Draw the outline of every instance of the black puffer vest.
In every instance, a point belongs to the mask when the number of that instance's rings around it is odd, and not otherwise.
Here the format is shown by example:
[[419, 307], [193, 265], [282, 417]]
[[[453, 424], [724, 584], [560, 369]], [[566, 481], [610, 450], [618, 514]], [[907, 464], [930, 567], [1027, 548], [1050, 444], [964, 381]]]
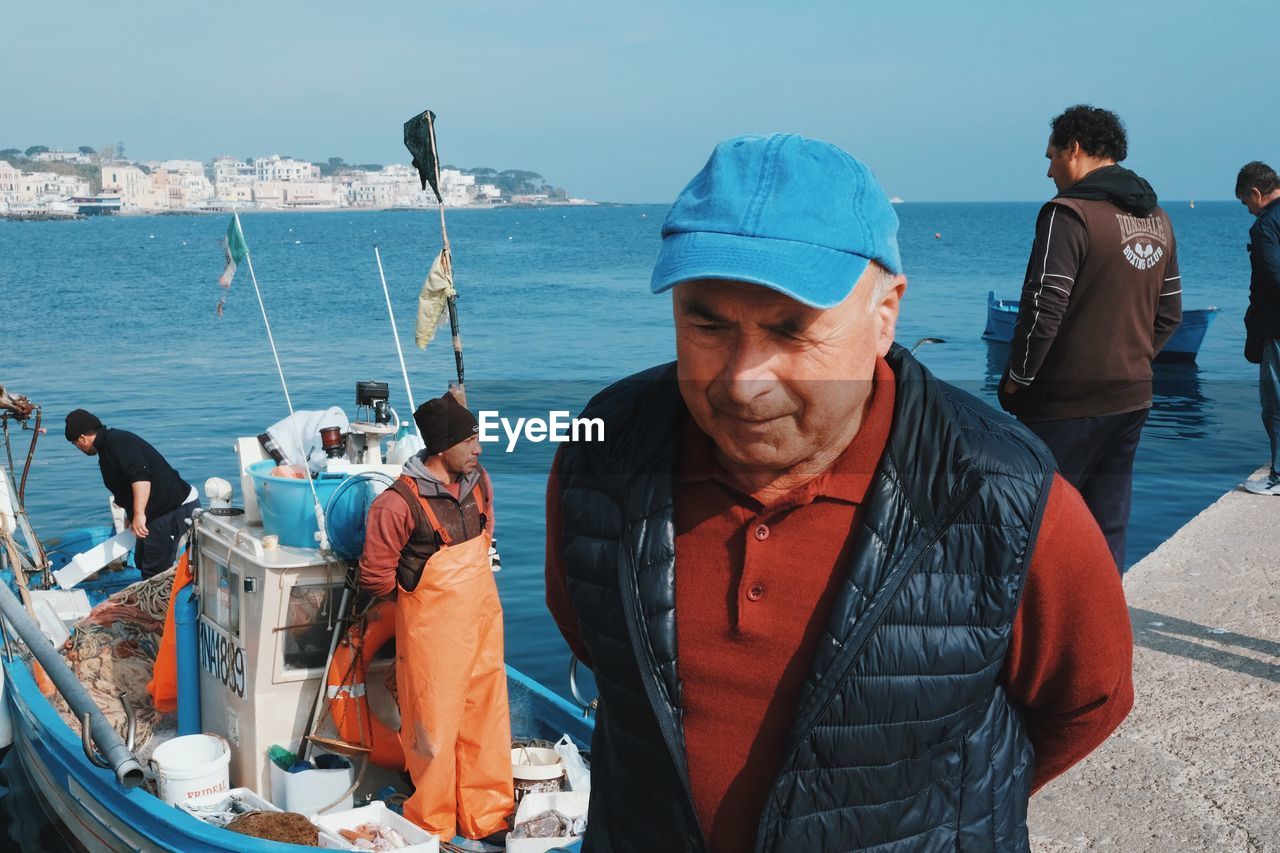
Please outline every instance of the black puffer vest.
[[[785, 757], [758, 825], [757, 851], [1027, 851], [1026, 812], [1034, 759], [1019, 713], [1007, 700], [998, 680], [1053, 470], [1051, 457], [1026, 431], [975, 399], [937, 380], [899, 346], [887, 358], [898, 380], [892, 435], [873, 482], [852, 559], [801, 697]], [[562, 560], [584, 640], [592, 656], [601, 703], [592, 745], [593, 777], [586, 851], [702, 851], [706, 844], [689, 796], [677, 651], [673, 507], [674, 431], [682, 405], [670, 364], [626, 379], [596, 396], [583, 415], [604, 418], [606, 442], [567, 446], [561, 460]]]

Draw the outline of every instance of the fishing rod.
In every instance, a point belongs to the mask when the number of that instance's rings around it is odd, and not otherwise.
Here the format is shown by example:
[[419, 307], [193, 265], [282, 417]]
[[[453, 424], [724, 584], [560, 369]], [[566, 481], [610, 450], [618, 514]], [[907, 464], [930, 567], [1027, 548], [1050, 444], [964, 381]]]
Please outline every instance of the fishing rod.
[[[409, 378], [401, 344], [396, 324], [394, 312], [389, 294], [389, 290], [380, 254], [379, 246], [375, 243], [374, 251], [396, 349], [405, 386], [406, 393], [411, 412], [416, 411], [416, 405]], [[414, 426], [421, 440], [422, 438], [421, 431], [414, 418]]]
[[304, 454], [303, 467], [313, 500], [314, 512], [317, 524], [319, 550], [327, 553], [330, 548], [323, 508], [319, 500], [310, 466], [310, 460], [306, 455], [306, 444], [300, 425], [294, 417], [295, 413], [269, 320], [254, 269], [237, 210], [233, 209], [233, 222], [228, 230], [227, 241], [228, 270], [223, 277], [225, 288], [230, 285], [230, 276], [234, 274], [236, 261], [241, 257], [246, 261], [259, 306], [275, 364], [282, 387], [287, 407], [297, 435], [300, 451]]
[[[439, 189], [440, 181], [439, 159], [434, 128], [435, 115], [429, 108], [404, 123], [404, 144], [413, 156], [412, 164], [418, 169], [422, 190], [430, 185], [438, 203], [443, 247], [428, 277], [428, 284], [436, 271], [436, 264], [449, 284], [444, 295], [450, 323], [457, 378], [457, 389], [453, 391], [462, 404], [466, 405], [463, 355], [455, 291], [452, 286], [452, 268], [451, 249], [448, 237], [443, 199]], [[424, 348], [431, 334], [424, 335], [420, 326], [417, 345]]]

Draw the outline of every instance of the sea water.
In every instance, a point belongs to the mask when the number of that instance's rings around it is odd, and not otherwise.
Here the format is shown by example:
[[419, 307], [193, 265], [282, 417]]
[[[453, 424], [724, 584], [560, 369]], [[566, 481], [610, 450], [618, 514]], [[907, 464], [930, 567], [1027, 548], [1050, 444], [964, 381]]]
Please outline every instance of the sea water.
[[[43, 405], [45, 428], [25, 490], [36, 531], [50, 537], [67, 528], [106, 523], [108, 498], [95, 463], [63, 439], [64, 414], [80, 406], [147, 439], [195, 486], [216, 475], [238, 485], [233, 448], [236, 437], [257, 435], [288, 412], [247, 265], [242, 263], [227, 294], [218, 287], [228, 216], [145, 216], [38, 223], [0, 222], [0, 384]], [[469, 404], [513, 418], [579, 410], [595, 391], [630, 373], [674, 358], [669, 296], [650, 296], [648, 282], [666, 208], [659, 206], [603, 206], [448, 211]], [[354, 415], [354, 384], [365, 379], [386, 381], [400, 418], [411, 416], [373, 252], [379, 245], [416, 403], [441, 394], [457, 374], [447, 325], [424, 352], [413, 345], [417, 292], [442, 239], [435, 211], [245, 213], [242, 225], [295, 409], [341, 406]], [[1269, 451], [1258, 413], [1257, 368], [1244, 362], [1242, 316], [1248, 300], [1247, 212], [1237, 203], [1165, 203], [1175, 225], [1186, 307], [1219, 307], [1196, 364], [1157, 368], [1155, 403], [1137, 457], [1127, 559], [1130, 566], [1265, 461]], [[936, 373], [991, 402], [1007, 350], [981, 341], [987, 290], [1017, 298], [1034, 229], [1037, 204], [907, 204], [898, 205], [902, 254], [909, 282], [897, 339], [909, 346], [926, 335], [946, 341], [922, 347], [918, 356]], [[543, 604], [545, 484], [555, 445], [525, 441], [508, 454], [504, 444], [485, 444], [482, 460], [493, 476], [508, 661], [556, 691], [567, 694], [568, 652]], [[20, 471], [30, 433], [14, 433], [15, 464]]]

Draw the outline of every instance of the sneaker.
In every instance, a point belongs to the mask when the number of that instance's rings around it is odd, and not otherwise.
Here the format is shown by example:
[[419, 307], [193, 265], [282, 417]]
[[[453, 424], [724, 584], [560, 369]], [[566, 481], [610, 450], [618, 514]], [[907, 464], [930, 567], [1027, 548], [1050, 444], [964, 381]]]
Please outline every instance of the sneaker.
[[1264, 478], [1247, 480], [1243, 485], [1246, 490], [1254, 494], [1263, 495], [1275, 495], [1280, 496], [1280, 474], [1272, 474]]

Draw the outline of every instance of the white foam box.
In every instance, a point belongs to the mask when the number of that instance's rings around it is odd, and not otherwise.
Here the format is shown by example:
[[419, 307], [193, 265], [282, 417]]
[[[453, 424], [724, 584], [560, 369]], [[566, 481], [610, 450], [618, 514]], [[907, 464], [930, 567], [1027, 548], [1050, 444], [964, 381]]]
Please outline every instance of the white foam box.
[[[191, 799], [177, 806], [199, 819], [203, 819], [200, 806], [212, 806], [216, 808], [221, 804], [228, 801], [234, 796], [238, 798], [253, 810], [281, 813], [283, 810], [248, 788], [242, 787]], [[339, 836], [328, 834], [325, 830], [320, 830], [318, 841], [321, 847], [344, 849], [350, 849]]]
[[[562, 791], [545, 793], [529, 793], [522, 798], [515, 816], [515, 824], [518, 825], [543, 812], [554, 809], [568, 818], [573, 819], [586, 816], [589, 803], [589, 793], [583, 792]], [[547, 838], [507, 838], [506, 853], [543, 853], [554, 848], [567, 845], [578, 840], [579, 835]]]
[[91, 606], [86, 592], [80, 588], [72, 590], [30, 590], [30, 596], [34, 602], [44, 600], [49, 602], [57, 616], [64, 623], [69, 625], [79, 621], [90, 614]]
[[252, 810], [272, 812], [278, 812], [282, 810], [249, 788], [241, 787], [193, 798], [179, 804], [178, 807], [198, 818], [207, 813], [206, 809], [211, 806], [216, 810], [220, 804], [227, 803], [233, 798], [238, 798]]
[[[355, 777], [355, 766], [339, 769], [314, 769], [293, 773], [286, 772], [273, 762], [270, 762], [271, 797], [282, 809], [307, 814], [311, 814], [332, 803], [350, 789]], [[353, 794], [347, 793], [344, 799], [328, 809], [327, 813], [332, 814], [351, 809], [354, 803]]]
[[[336, 813], [311, 816], [312, 822], [323, 831], [320, 840], [321, 846], [332, 848], [337, 847], [326, 835], [341, 839], [339, 830], [344, 829], [352, 830], [365, 823], [377, 823], [395, 830], [405, 838], [409, 846], [400, 849], [405, 853], [439, 853], [439, 839], [403, 817], [389, 810], [383, 802], [375, 801], [368, 805]], [[339, 849], [354, 849], [352, 845], [343, 840]]]

